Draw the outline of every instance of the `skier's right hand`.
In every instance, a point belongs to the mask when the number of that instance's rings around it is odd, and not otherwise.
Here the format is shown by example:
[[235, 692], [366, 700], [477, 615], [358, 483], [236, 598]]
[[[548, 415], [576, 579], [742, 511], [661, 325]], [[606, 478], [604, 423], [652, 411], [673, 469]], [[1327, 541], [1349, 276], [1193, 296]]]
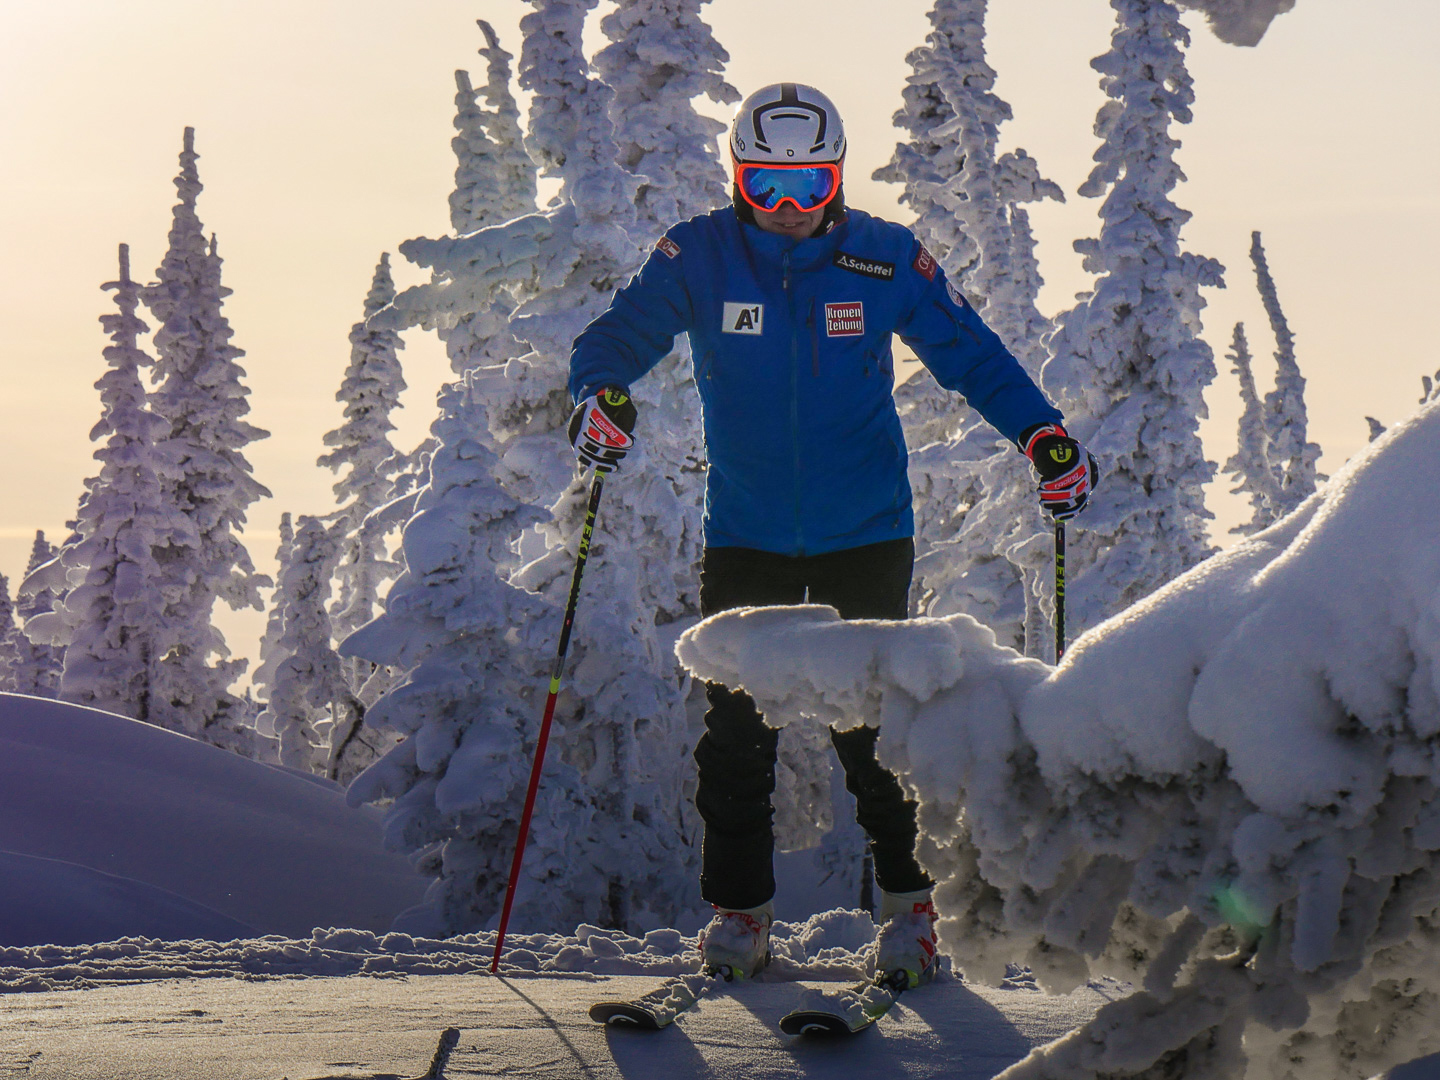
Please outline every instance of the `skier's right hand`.
[[1057, 522], [1063, 522], [1079, 514], [1086, 506], [1089, 496], [1099, 480], [1099, 471], [1093, 456], [1058, 424], [1043, 424], [1027, 430], [1022, 436], [1020, 445], [1040, 478], [1038, 492], [1042, 508]]
[[632, 435], [637, 416], [636, 409], [627, 392], [615, 387], [607, 387], [581, 401], [576, 407], [569, 421], [568, 434], [572, 447], [583, 466], [593, 466], [599, 471], [611, 471], [618, 468], [619, 462], [636, 443]]

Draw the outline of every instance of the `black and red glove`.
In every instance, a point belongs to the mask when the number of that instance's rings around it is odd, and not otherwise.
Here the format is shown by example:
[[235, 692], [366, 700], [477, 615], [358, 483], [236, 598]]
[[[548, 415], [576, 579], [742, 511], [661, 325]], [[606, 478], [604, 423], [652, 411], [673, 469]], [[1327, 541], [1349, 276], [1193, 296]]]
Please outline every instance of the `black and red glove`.
[[571, 444], [582, 464], [607, 472], [618, 468], [619, 462], [636, 443], [632, 435], [637, 416], [635, 405], [627, 393], [619, 388], [607, 387], [577, 404], [568, 424], [568, 433]]
[[1042, 509], [1058, 522], [1071, 519], [1083, 510], [1099, 478], [1099, 471], [1093, 456], [1058, 424], [1041, 424], [1026, 430], [1021, 436], [1020, 447], [1029, 459], [1040, 479], [1038, 490]]

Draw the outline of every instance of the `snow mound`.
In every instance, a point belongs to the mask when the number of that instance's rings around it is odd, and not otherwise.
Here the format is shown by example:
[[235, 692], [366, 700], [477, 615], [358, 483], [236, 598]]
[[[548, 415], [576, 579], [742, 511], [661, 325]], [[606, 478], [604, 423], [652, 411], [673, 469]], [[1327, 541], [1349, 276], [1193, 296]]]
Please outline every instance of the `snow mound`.
[[[383, 931], [398, 912], [420, 901], [426, 884], [403, 857], [383, 852], [379, 812], [349, 808], [338, 785], [245, 759], [179, 734], [94, 709], [38, 698], [0, 693], [0, 845], [15, 855], [73, 864], [68, 877], [95, 897], [103, 879], [81, 874], [80, 867], [112, 878], [104, 888], [119, 891], [136, 921], [117, 924], [98, 905], [72, 904], [65, 926], [51, 903], [59, 869], [28, 864], [26, 879], [7, 879], [3, 900], [8, 942], [18, 926], [44, 927], [57, 944], [109, 940], [121, 933], [155, 932], [242, 936], [258, 933], [304, 934], [317, 925], [342, 924]], [[220, 922], [168, 922], [180, 898], [205, 909]]]
[[[269, 979], [357, 975], [384, 976], [488, 974], [495, 944], [495, 932], [465, 934], [443, 940], [353, 929], [317, 928], [306, 938], [265, 937], [232, 941], [168, 941], [139, 937], [75, 947], [0, 948], [0, 993], [90, 988], [106, 984], [180, 978], [219, 978]], [[505, 976], [529, 973], [581, 978], [615, 975], [673, 976], [699, 972], [700, 960], [696, 939], [672, 929], [657, 929], [638, 937], [582, 924], [572, 935], [508, 933], [499, 973]], [[863, 911], [836, 910], [815, 915], [800, 923], [776, 922], [772, 928], [772, 963], [760, 977], [762, 981], [855, 980], [865, 976], [875, 926]]]
[[70, 863], [0, 851], [0, 946], [20, 946], [42, 944], [69, 945], [134, 936], [177, 938], [205, 937], [220, 940], [255, 936], [255, 929], [165, 890]]
[[1440, 1046], [1440, 584], [1440, 456], [1440, 407], [1432, 405], [1358, 455], [1324, 490], [1269, 530], [1199, 566], [1080, 639], [1056, 670], [997, 646], [989, 631], [964, 614], [906, 624], [842, 623], [832, 610], [812, 607], [731, 612], [706, 620], [683, 636], [676, 651], [695, 676], [747, 688], [775, 723], [881, 724], [880, 759], [905, 777], [921, 804], [920, 856], [936, 879], [942, 944], [969, 978], [995, 983], [1009, 961], [1025, 961], [1046, 988], [1061, 991], [1103, 974], [1135, 982], [1146, 992], [1105, 1008], [1086, 1028], [1003, 1074], [1008, 1078], [1159, 1075], [1179, 1066], [1186, 1077], [1364, 1077]]

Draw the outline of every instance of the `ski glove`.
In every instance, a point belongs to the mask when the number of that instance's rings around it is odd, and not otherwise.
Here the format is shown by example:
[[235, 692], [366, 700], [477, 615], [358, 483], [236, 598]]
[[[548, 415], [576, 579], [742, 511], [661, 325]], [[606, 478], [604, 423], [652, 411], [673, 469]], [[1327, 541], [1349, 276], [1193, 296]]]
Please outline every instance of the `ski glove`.
[[1058, 424], [1042, 424], [1027, 430], [1021, 437], [1020, 445], [1040, 478], [1038, 490], [1042, 509], [1058, 522], [1073, 518], [1083, 510], [1099, 478], [1099, 471], [1094, 459], [1077, 440], [1071, 438]]
[[619, 462], [636, 443], [632, 435], [638, 413], [627, 392], [615, 387], [608, 387], [583, 400], [576, 406], [568, 424], [568, 436], [577, 456], [583, 466], [594, 466], [597, 470], [608, 472], [618, 468]]

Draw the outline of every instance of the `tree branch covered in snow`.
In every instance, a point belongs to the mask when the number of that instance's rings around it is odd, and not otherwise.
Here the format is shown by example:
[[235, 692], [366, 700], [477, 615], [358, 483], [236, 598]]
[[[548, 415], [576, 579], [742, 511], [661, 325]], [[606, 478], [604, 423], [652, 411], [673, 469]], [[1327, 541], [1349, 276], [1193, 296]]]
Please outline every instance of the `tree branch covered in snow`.
[[1053, 992], [1105, 973], [1135, 983], [1138, 992], [1101, 1010], [1094, 1021], [1002, 1073], [1004, 1080], [1090, 1080], [1170, 1076], [1196, 1080], [1357, 1080], [1440, 1047], [1440, 637], [1440, 553], [1429, 535], [1440, 513], [1440, 403], [1431, 403], [1353, 458], [1325, 491], [1270, 529], [1193, 569], [1129, 610], [1083, 635], [1055, 670], [995, 645], [992, 634], [965, 615], [900, 623], [845, 623], [828, 608], [757, 609], [716, 615], [682, 637], [678, 653], [695, 675], [747, 689], [773, 723], [880, 724], [879, 760], [899, 773], [920, 802], [920, 859], [936, 880], [942, 946], [971, 980], [998, 984], [1009, 962], [1025, 962]]
[[1296, 0], [1181, 0], [1184, 7], [1204, 12], [1211, 28], [1218, 38], [1226, 43], [1243, 46], [1257, 46], [1274, 18], [1294, 8]]

